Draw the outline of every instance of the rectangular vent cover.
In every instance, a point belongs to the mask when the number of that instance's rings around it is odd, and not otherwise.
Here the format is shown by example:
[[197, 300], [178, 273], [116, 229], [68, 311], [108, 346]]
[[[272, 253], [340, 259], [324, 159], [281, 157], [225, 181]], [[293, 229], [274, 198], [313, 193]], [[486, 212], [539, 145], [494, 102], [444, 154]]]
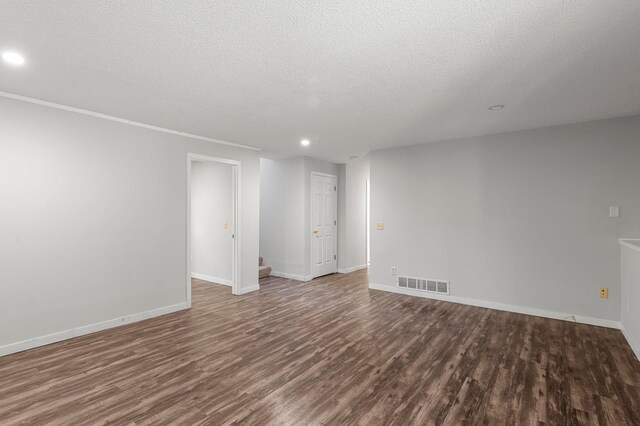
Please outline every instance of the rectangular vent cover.
[[435, 280], [418, 278], [412, 277], [404, 277], [400, 276], [402, 277], [398, 277], [398, 285], [399, 287], [412, 289], [441, 294], [450, 294], [449, 283], [448, 281]]

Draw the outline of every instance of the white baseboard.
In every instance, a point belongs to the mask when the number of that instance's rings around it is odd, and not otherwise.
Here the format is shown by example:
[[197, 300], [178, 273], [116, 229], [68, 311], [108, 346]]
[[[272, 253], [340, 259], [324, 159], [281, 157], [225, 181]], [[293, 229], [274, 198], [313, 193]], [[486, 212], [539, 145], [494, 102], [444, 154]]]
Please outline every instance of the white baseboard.
[[300, 281], [310, 281], [313, 279], [309, 276], [305, 276], [296, 274], [285, 273], [276, 271], [272, 271], [271, 274], [273, 276], [289, 279]]
[[624, 325], [622, 323], [620, 328], [624, 336], [635, 354], [638, 359], [639, 361], [640, 359], [640, 343], [635, 341], [631, 334], [629, 332]]
[[231, 280], [223, 279], [224, 278], [215, 277], [203, 274], [196, 273], [192, 272], [190, 277], [210, 282], [216, 284], [220, 284], [228, 286], [232, 286], [233, 284]]
[[354, 272], [358, 270], [365, 269], [367, 268], [367, 265], [365, 264], [361, 265], [355, 266], [354, 267], [342, 268], [338, 268], [337, 271], [339, 273], [349, 273]]
[[80, 336], [148, 319], [182, 310], [190, 308], [191, 304], [186, 301], [181, 303], [121, 317], [68, 330], [58, 332], [47, 335], [2, 346], [0, 346], [0, 356], [23, 351], [29, 349], [54, 343]]
[[257, 291], [261, 288], [259, 287], [261, 286], [258, 285], [254, 286], [246, 288], [242, 288], [238, 289], [238, 295], [241, 295], [256, 291]]
[[444, 296], [411, 289], [369, 283], [369, 289], [386, 291], [394, 293], [433, 299], [462, 304], [486, 308], [517, 313], [548, 318], [562, 320], [568, 320], [568, 318], [575, 318], [575, 322], [591, 325], [617, 329], [621, 329], [623, 325], [618, 321], [581, 316], [565, 313], [561, 313], [514, 305], [504, 304], [495, 302], [452, 296]]

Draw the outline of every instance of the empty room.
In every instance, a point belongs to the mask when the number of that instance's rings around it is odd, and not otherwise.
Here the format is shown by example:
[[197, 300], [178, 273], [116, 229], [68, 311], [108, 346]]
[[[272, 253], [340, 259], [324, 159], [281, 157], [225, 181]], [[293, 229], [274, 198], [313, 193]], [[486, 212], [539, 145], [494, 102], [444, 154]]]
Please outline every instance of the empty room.
[[86, 1], [0, 0], [0, 425], [339, 425], [640, 425], [640, 3], [636, 1], [339, 1]]

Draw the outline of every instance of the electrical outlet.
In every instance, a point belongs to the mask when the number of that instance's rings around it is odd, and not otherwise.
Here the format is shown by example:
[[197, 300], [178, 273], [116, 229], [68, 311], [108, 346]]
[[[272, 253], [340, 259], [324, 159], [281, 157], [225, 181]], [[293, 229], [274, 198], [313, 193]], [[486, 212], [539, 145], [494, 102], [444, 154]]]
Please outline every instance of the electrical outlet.
[[395, 267], [391, 267], [391, 275], [394, 275], [395, 277], [396, 273], [396, 267], [394, 266]]
[[608, 298], [608, 288], [600, 288], [600, 290], [599, 294], [601, 298]]
[[620, 216], [620, 207], [618, 206], [611, 206], [610, 208], [609, 217], [612, 218], [619, 218]]

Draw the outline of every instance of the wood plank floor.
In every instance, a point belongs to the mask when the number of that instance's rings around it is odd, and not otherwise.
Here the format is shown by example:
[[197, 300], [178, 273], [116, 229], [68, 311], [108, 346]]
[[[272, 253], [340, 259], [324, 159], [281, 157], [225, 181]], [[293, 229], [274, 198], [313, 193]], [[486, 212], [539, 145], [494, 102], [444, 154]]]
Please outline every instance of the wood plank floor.
[[567, 424], [640, 425], [640, 365], [619, 331], [406, 296], [367, 289], [366, 270], [349, 274], [328, 276], [306, 284], [278, 278], [263, 279], [261, 291], [234, 298], [229, 288], [194, 280], [192, 309], [0, 358], [0, 424], [215, 424], [365, 424], [483, 424], [490, 425]]

